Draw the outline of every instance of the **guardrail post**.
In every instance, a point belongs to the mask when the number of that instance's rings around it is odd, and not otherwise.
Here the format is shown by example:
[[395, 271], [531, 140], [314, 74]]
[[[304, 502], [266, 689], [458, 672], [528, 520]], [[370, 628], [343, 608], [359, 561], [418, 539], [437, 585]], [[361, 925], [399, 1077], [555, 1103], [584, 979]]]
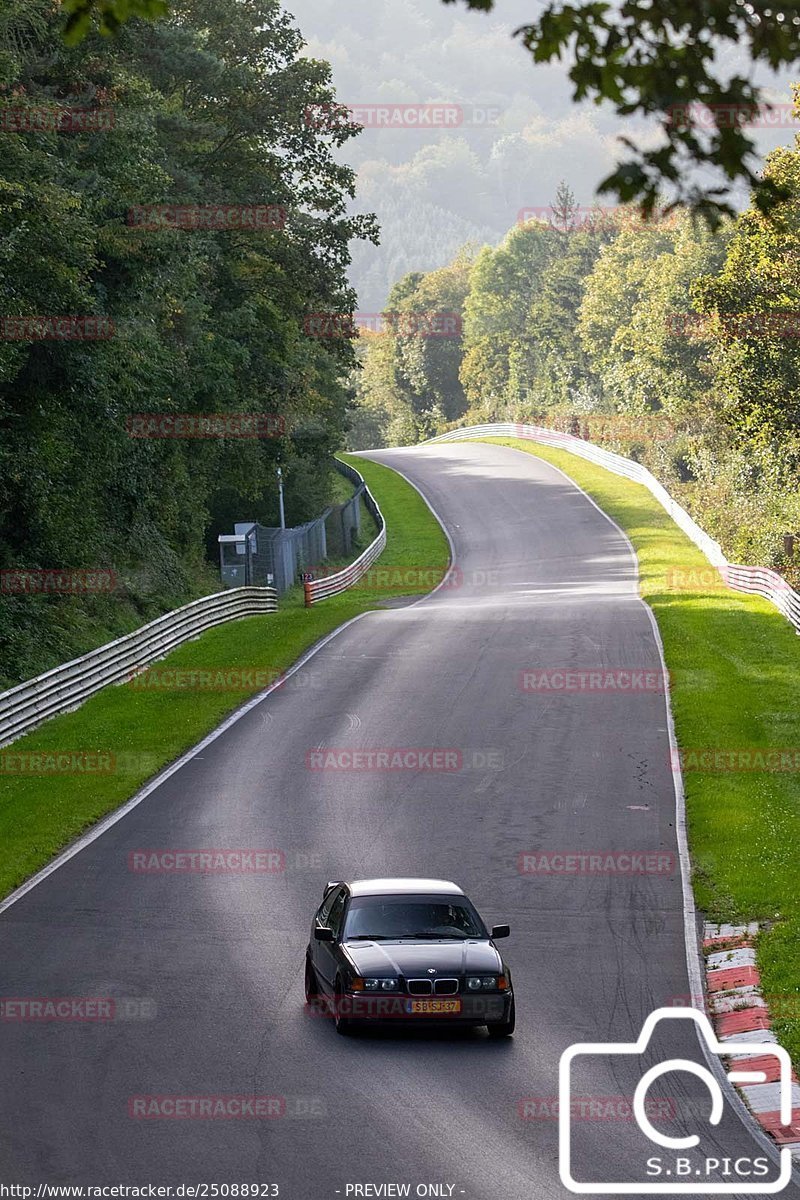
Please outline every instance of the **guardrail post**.
[[312, 607], [312, 590], [309, 581], [305, 580], [303, 584], [304, 592], [304, 599], [305, 607], [308, 608]]

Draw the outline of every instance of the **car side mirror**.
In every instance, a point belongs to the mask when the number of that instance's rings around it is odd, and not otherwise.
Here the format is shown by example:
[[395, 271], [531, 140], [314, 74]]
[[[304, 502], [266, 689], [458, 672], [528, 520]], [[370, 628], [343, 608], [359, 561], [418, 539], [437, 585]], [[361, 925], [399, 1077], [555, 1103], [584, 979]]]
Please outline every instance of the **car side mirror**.
[[510, 933], [510, 926], [506, 924], [492, 926], [491, 937], [492, 940], [509, 937]]
[[320, 926], [315, 926], [314, 935], [315, 940], [323, 942], [332, 942], [334, 938], [333, 930], [328, 927]]

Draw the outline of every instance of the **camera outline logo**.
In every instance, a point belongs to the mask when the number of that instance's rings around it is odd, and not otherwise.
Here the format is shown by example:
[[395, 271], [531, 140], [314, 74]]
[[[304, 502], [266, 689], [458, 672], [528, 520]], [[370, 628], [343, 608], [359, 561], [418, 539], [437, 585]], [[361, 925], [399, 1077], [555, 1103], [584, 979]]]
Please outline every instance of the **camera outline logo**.
[[[656, 1026], [663, 1020], [689, 1020], [695, 1023], [698, 1039], [705, 1052], [718, 1056], [753, 1057], [773, 1054], [780, 1064], [780, 1124], [789, 1126], [792, 1113], [792, 1068], [788, 1052], [776, 1043], [719, 1041], [707, 1015], [697, 1010], [661, 1007], [647, 1017], [636, 1042], [597, 1042], [575, 1043], [562, 1053], [559, 1066], [559, 1171], [562, 1184], [574, 1194], [777, 1194], [789, 1184], [793, 1170], [791, 1151], [787, 1146], [780, 1149], [780, 1172], [777, 1179], [758, 1184], [748, 1177], [734, 1183], [711, 1182], [703, 1183], [694, 1177], [691, 1182], [580, 1182], [571, 1176], [571, 1071], [573, 1060], [581, 1056], [640, 1055], [646, 1050]], [[726, 1108], [723, 1090], [710, 1068], [687, 1059], [671, 1058], [648, 1069], [637, 1084], [632, 1103], [635, 1122], [647, 1138], [666, 1150], [677, 1151], [692, 1149], [699, 1144], [700, 1136], [670, 1137], [654, 1128], [645, 1111], [648, 1089], [660, 1076], [672, 1071], [682, 1071], [695, 1075], [705, 1083], [710, 1095], [710, 1124], [718, 1125]], [[766, 1082], [765, 1072], [738, 1069], [727, 1074], [730, 1083], [757, 1084]]]

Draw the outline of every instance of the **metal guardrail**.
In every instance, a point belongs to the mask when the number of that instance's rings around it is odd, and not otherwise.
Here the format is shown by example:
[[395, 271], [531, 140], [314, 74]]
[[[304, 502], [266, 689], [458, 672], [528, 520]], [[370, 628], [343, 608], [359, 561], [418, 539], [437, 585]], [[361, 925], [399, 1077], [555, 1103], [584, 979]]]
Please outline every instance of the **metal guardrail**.
[[728, 561], [720, 545], [701, 529], [685, 509], [673, 499], [651, 472], [640, 464], [575, 436], [543, 427], [511, 422], [478, 425], [452, 430], [429, 441], [438, 442], [492, 436], [508, 436], [531, 440], [563, 449], [645, 486], [659, 502], [676, 523], [719, 572], [723, 580], [731, 589], [761, 596], [773, 604], [800, 633], [800, 597], [779, 573], [768, 568], [733, 564]]
[[213, 626], [238, 618], [277, 610], [276, 590], [270, 587], [242, 587], [203, 597], [157, 618], [135, 631], [0, 694], [0, 747], [7, 745], [48, 718], [76, 707], [93, 694], [109, 684], [128, 680], [139, 669]]
[[321, 578], [304, 582], [305, 606], [310, 607], [316, 603], [348, 589], [358, 582], [380, 556], [385, 548], [387, 535], [385, 521], [377, 503], [359, 472], [349, 465], [337, 459], [336, 464], [338, 470], [353, 482], [356, 486], [363, 485], [365, 505], [375, 520], [380, 531], [374, 540], [353, 563], [339, 571]]

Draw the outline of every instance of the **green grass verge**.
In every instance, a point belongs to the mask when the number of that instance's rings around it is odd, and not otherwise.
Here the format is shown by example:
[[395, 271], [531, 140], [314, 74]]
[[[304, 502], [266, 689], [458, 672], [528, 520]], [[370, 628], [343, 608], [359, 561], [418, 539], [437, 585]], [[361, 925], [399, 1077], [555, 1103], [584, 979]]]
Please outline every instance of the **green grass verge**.
[[[8, 893], [94, 822], [126, 801], [154, 774], [200, 740], [264, 684], [254, 685], [234, 691], [142, 689], [132, 684], [107, 687], [74, 712], [53, 719], [0, 752], [3, 787], [0, 802], [0, 897]], [[421, 590], [413, 584], [380, 591], [362, 586], [305, 610], [299, 588], [282, 599], [279, 613], [237, 620], [208, 631], [195, 641], [182, 645], [158, 664], [158, 669], [203, 670], [257, 669], [278, 676], [308, 648], [345, 621], [393, 597]], [[380, 560], [381, 568], [414, 568], [422, 564], [445, 571], [449, 560], [448, 544], [440, 527], [417, 492], [389, 467], [342, 455], [362, 473], [385, 515], [388, 532], [387, 547]], [[96, 752], [114, 768], [95, 773], [23, 774], [14, 756], [65, 751]]]
[[[654, 612], [662, 636], [671, 685], [677, 739], [688, 765], [690, 751], [705, 748], [746, 751], [787, 749], [800, 759], [800, 706], [798, 700], [800, 641], [789, 624], [768, 601], [712, 585], [714, 574], [704, 556], [681, 531], [647, 489], [563, 451], [517, 439], [486, 438], [540, 457], [566, 471], [628, 535], [639, 557], [641, 593]], [[711, 920], [775, 922], [759, 939], [758, 956], [765, 995], [774, 998], [773, 1011], [790, 1014], [776, 1022], [777, 1033], [797, 1064], [800, 1060], [800, 781], [799, 771], [723, 770], [707, 773], [686, 769], [684, 777], [695, 898]]]

